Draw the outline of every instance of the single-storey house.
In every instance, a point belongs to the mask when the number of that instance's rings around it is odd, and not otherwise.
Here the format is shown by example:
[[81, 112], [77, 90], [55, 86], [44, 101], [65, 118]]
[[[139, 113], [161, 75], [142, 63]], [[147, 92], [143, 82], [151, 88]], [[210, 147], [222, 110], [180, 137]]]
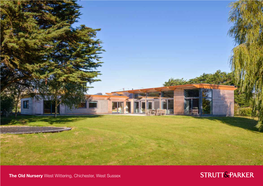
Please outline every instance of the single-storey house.
[[[108, 95], [86, 95], [86, 99], [80, 104], [71, 109], [62, 104], [58, 106], [58, 111], [60, 115], [75, 114], [145, 114], [149, 110], [163, 109], [168, 115], [196, 115], [203, 116], [207, 115], [222, 116], [234, 116], [234, 94], [235, 86], [207, 84], [188, 84], [186, 85], [182, 85], [163, 87], [141, 89], [129, 90], [106, 93]], [[49, 100], [41, 100], [31, 97], [24, 96], [21, 100], [21, 114], [35, 115], [54, 114], [55, 109], [54, 102]]]

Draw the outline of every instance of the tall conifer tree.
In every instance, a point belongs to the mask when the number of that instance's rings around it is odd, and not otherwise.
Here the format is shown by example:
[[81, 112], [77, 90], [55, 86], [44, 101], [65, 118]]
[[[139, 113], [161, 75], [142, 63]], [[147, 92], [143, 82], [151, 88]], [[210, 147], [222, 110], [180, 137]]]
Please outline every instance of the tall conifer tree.
[[[23, 0], [15, 0], [13, 1], [2, 1], [0, 5], [1, 17], [1, 92], [13, 84], [22, 80], [37, 80], [40, 82], [34, 84], [39, 86], [36, 87], [41, 95], [49, 95], [49, 98], [53, 97], [57, 107], [61, 101], [58, 100], [62, 93], [67, 93], [62, 96], [67, 98], [73, 95], [83, 98], [86, 87], [85, 83], [90, 83], [100, 80], [95, 78], [101, 73], [96, 68], [101, 66], [100, 57], [101, 52], [104, 51], [100, 45], [101, 41], [95, 38], [97, 33], [100, 29], [93, 29], [83, 25], [76, 27], [71, 26], [76, 22], [80, 15], [80, 7], [75, 0], [69, 1], [47, 1], [37, 0], [33, 1]], [[78, 98], [73, 101], [64, 98], [64, 103], [72, 107], [72, 104], [80, 101]], [[80, 90], [72, 88], [73, 82], [75, 87], [84, 87]], [[69, 94], [68, 90], [72, 91]]]
[[92, 29], [83, 25], [77, 28], [73, 28], [72, 24], [76, 22], [80, 15], [80, 7], [75, 0], [71, 1], [48, 1], [36, 0], [34, 1], [15, 0], [11, 1], [1, 1], [0, 7], [1, 13], [1, 92], [10, 85], [23, 79], [31, 80], [36, 79], [46, 79], [69, 83], [74, 82], [80, 83], [87, 82], [93, 82], [98, 80], [94, 79], [100, 73], [95, 69], [101, 65], [99, 54], [102, 50], [99, 39], [95, 39], [96, 33], [100, 29]]

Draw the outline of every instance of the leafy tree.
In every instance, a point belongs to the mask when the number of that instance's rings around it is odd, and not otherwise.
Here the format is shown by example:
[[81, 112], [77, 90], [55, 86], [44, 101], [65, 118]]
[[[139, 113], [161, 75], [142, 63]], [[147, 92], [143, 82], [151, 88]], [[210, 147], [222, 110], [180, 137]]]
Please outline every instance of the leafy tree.
[[240, 0], [231, 4], [231, 9], [229, 19], [229, 21], [233, 23], [233, 27], [229, 30], [229, 34], [233, 37], [237, 45], [233, 50], [233, 54], [231, 59], [232, 67], [235, 77], [236, 81], [240, 84], [241, 89], [245, 92], [247, 99], [253, 98], [253, 113], [258, 116], [259, 120], [258, 125], [260, 130], [263, 130], [263, 31], [263, 1], [261, 0], [256, 1], [248, 0]]
[[189, 84], [195, 84], [202, 83], [217, 84], [230, 85], [234, 85], [233, 73], [230, 73], [222, 72], [219, 70], [218, 70], [213, 74], [208, 74], [204, 73], [200, 76], [189, 80], [181, 79], [174, 79], [172, 78], [168, 80], [168, 81], [164, 83], [164, 86], [171, 86]]
[[49, 78], [51, 79], [35, 82], [35, 87], [37, 88], [38, 92], [38, 93], [33, 95], [38, 99], [43, 99], [47, 100], [54, 101], [55, 105], [55, 113], [54, 117], [57, 117], [57, 113], [58, 113], [57, 107], [61, 104], [63, 104], [71, 108], [81, 103], [81, 101], [85, 100], [85, 94], [83, 94], [87, 91], [87, 87], [82, 83], [67, 83], [59, 81], [57, 81], [54, 77], [53, 79]]
[[231, 73], [222, 72], [219, 70], [218, 70], [213, 74], [204, 74], [200, 76], [189, 80], [188, 84], [203, 83], [215, 84], [230, 85], [234, 85], [233, 76], [233, 74]]
[[7, 88], [6, 89], [14, 99], [15, 114], [15, 118], [17, 117], [18, 109], [18, 105], [21, 100], [21, 96], [33, 92], [32, 86], [31, 82], [30, 82], [26, 80], [21, 80], [21, 81], [14, 83], [10, 86]]
[[165, 81], [164, 86], [169, 86], [182, 85], [187, 84], [188, 81], [182, 78], [183, 79], [175, 79], [171, 78], [166, 82]]
[[101, 65], [99, 54], [102, 50], [99, 39], [95, 40], [96, 33], [100, 29], [92, 29], [83, 25], [77, 28], [71, 27], [78, 19], [80, 14], [79, 10], [81, 7], [77, 4], [75, 0], [69, 1], [30, 1], [14, 0], [12, 1], [1, 1], [0, 7], [1, 13], [1, 77], [1, 92], [14, 83], [23, 80], [46, 79], [55, 74], [58, 81], [69, 82], [93, 82], [95, 77], [100, 73], [95, 69]]

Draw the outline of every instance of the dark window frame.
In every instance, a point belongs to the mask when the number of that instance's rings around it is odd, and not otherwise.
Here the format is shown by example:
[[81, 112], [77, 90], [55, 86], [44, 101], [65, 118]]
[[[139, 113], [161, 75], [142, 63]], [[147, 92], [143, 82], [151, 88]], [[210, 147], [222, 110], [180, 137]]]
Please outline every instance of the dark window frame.
[[[98, 101], [89, 101], [89, 104], [88, 105], [90, 109], [93, 109], [98, 108]], [[96, 103], [96, 107], [90, 107], [91, 102], [92, 104]]]
[[173, 90], [169, 90], [167, 91], [162, 91], [161, 94], [161, 98], [174, 98], [174, 91]]
[[[23, 100], [23, 109], [29, 109], [29, 100], [25, 100], [24, 102]], [[27, 107], [25, 107], [25, 103], [24, 105], [25, 102]]]
[[[201, 109], [202, 115], [209, 116], [213, 115], [213, 103], [214, 105], [213, 100], [213, 89], [202, 89], [204, 88], [200, 89], [201, 97], [200, 95], [201, 105]], [[211, 100], [210, 101], [210, 114], [208, 114], [204, 113], [203, 106], [203, 99]], [[203, 97], [203, 90], [210, 90], [211, 92], [211, 96], [207, 96]]]
[[[213, 114], [213, 89], [205, 89], [201, 88], [199, 89], [184, 89], [184, 108], [185, 106], [186, 100], [189, 99], [191, 100], [191, 105], [193, 105], [194, 98], [195, 99], [199, 99], [199, 114], [201, 115], [208, 116], [212, 116]], [[204, 113], [203, 106], [203, 99], [211, 100], [210, 101], [210, 114]], [[189, 91], [194, 90], [199, 90], [199, 97], [187, 97], [186, 95], [188, 94], [185, 92], [191, 90]], [[208, 91], [206, 90], [210, 91], [209, 93], [205, 94], [202, 92]], [[203, 96], [206, 95], [205, 97]], [[195, 96], [197, 96], [196, 94]], [[208, 95], [210, 96], [207, 96]]]
[[[187, 98], [199, 98], [200, 96], [200, 89], [184, 89], [184, 97]], [[186, 94], [190, 94], [186, 92], [189, 91], [190, 92], [191, 90], [193, 94], [194, 91], [198, 92], [198, 95], [193, 95], [189, 96]]]

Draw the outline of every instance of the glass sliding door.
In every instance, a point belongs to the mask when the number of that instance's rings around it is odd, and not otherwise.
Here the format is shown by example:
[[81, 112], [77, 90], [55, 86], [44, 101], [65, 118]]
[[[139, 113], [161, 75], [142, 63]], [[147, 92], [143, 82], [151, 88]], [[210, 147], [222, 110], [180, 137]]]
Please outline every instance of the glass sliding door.
[[185, 105], [184, 110], [185, 108], [185, 114], [188, 115], [198, 115], [199, 113], [199, 99], [197, 98], [188, 98], [190, 99], [185, 99]]
[[191, 99], [185, 99], [185, 103], [184, 112], [186, 115], [190, 115], [191, 111], [192, 104], [191, 103]]
[[188, 90], [184, 90], [185, 101], [184, 102], [184, 113], [187, 115], [199, 115], [200, 113], [200, 103], [199, 105], [200, 100], [199, 95], [200, 97], [200, 89], [186, 89]]
[[212, 103], [212, 99], [213, 93], [211, 89], [203, 89], [201, 90], [202, 92], [202, 115], [211, 115], [213, 114]]
[[51, 101], [44, 101], [44, 114], [51, 114], [52, 110], [51, 112]]
[[166, 110], [166, 114], [173, 114], [174, 113], [173, 108], [174, 110], [174, 99], [164, 99], [166, 100], [162, 100], [162, 109], [165, 109]]
[[203, 98], [202, 101], [202, 106], [203, 110], [202, 108], [202, 114], [207, 115], [208, 115], [212, 114], [212, 102], [211, 98]]
[[115, 114], [113, 113], [118, 114], [124, 113], [124, 103], [122, 102], [112, 102], [112, 113]]
[[199, 99], [192, 99], [192, 106], [191, 111], [191, 115], [199, 115]]
[[151, 102], [147, 102], [148, 104], [148, 109], [153, 109], [153, 103]]
[[163, 100], [162, 103], [162, 108], [160, 109], [167, 109], [167, 100]]
[[147, 105], [146, 104], [145, 100], [141, 101], [143, 100], [134, 102], [134, 114], [143, 114], [145, 113], [146, 105], [147, 107], [147, 109], [155, 109], [155, 106], [158, 106], [159, 104], [154, 102], [153, 100], [149, 101], [147, 101]]
[[118, 113], [124, 114], [122, 113], [124, 113], [124, 103], [122, 102], [118, 102]]
[[188, 115], [211, 115], [213, 114], [212, 105], [213, 92], [212, 89], [190, 89], [188, 90], [184, 90], [185, 101], [184, 110], [185, 114]]
[[145, 102], [141, 102], [141, 106], [140, 113], [145, 113]]
[[112, 113], [118, 113], [118, 102], [112, 102]]
[[139, 102], [134, 102], [134, 113], [137, 114], [139, 113]]
[[174, 114], [174, 100], [172, 99], [170, 99], [169, 98], [168, 102], [167, 106], [168, 104], [167, 110], [167, 114]]
[[[44, 101], [43, 108], [44, 106], [44, 114], [55, 114], [55, 101], [54, 101], [46, 100], [48, 101]], [[60, 112], [60, 107], [58, 104], [57, 109], [57, 114], [61, 113]]]
[[131, 102], [126, 102], [125, 113], [131, 113]]

